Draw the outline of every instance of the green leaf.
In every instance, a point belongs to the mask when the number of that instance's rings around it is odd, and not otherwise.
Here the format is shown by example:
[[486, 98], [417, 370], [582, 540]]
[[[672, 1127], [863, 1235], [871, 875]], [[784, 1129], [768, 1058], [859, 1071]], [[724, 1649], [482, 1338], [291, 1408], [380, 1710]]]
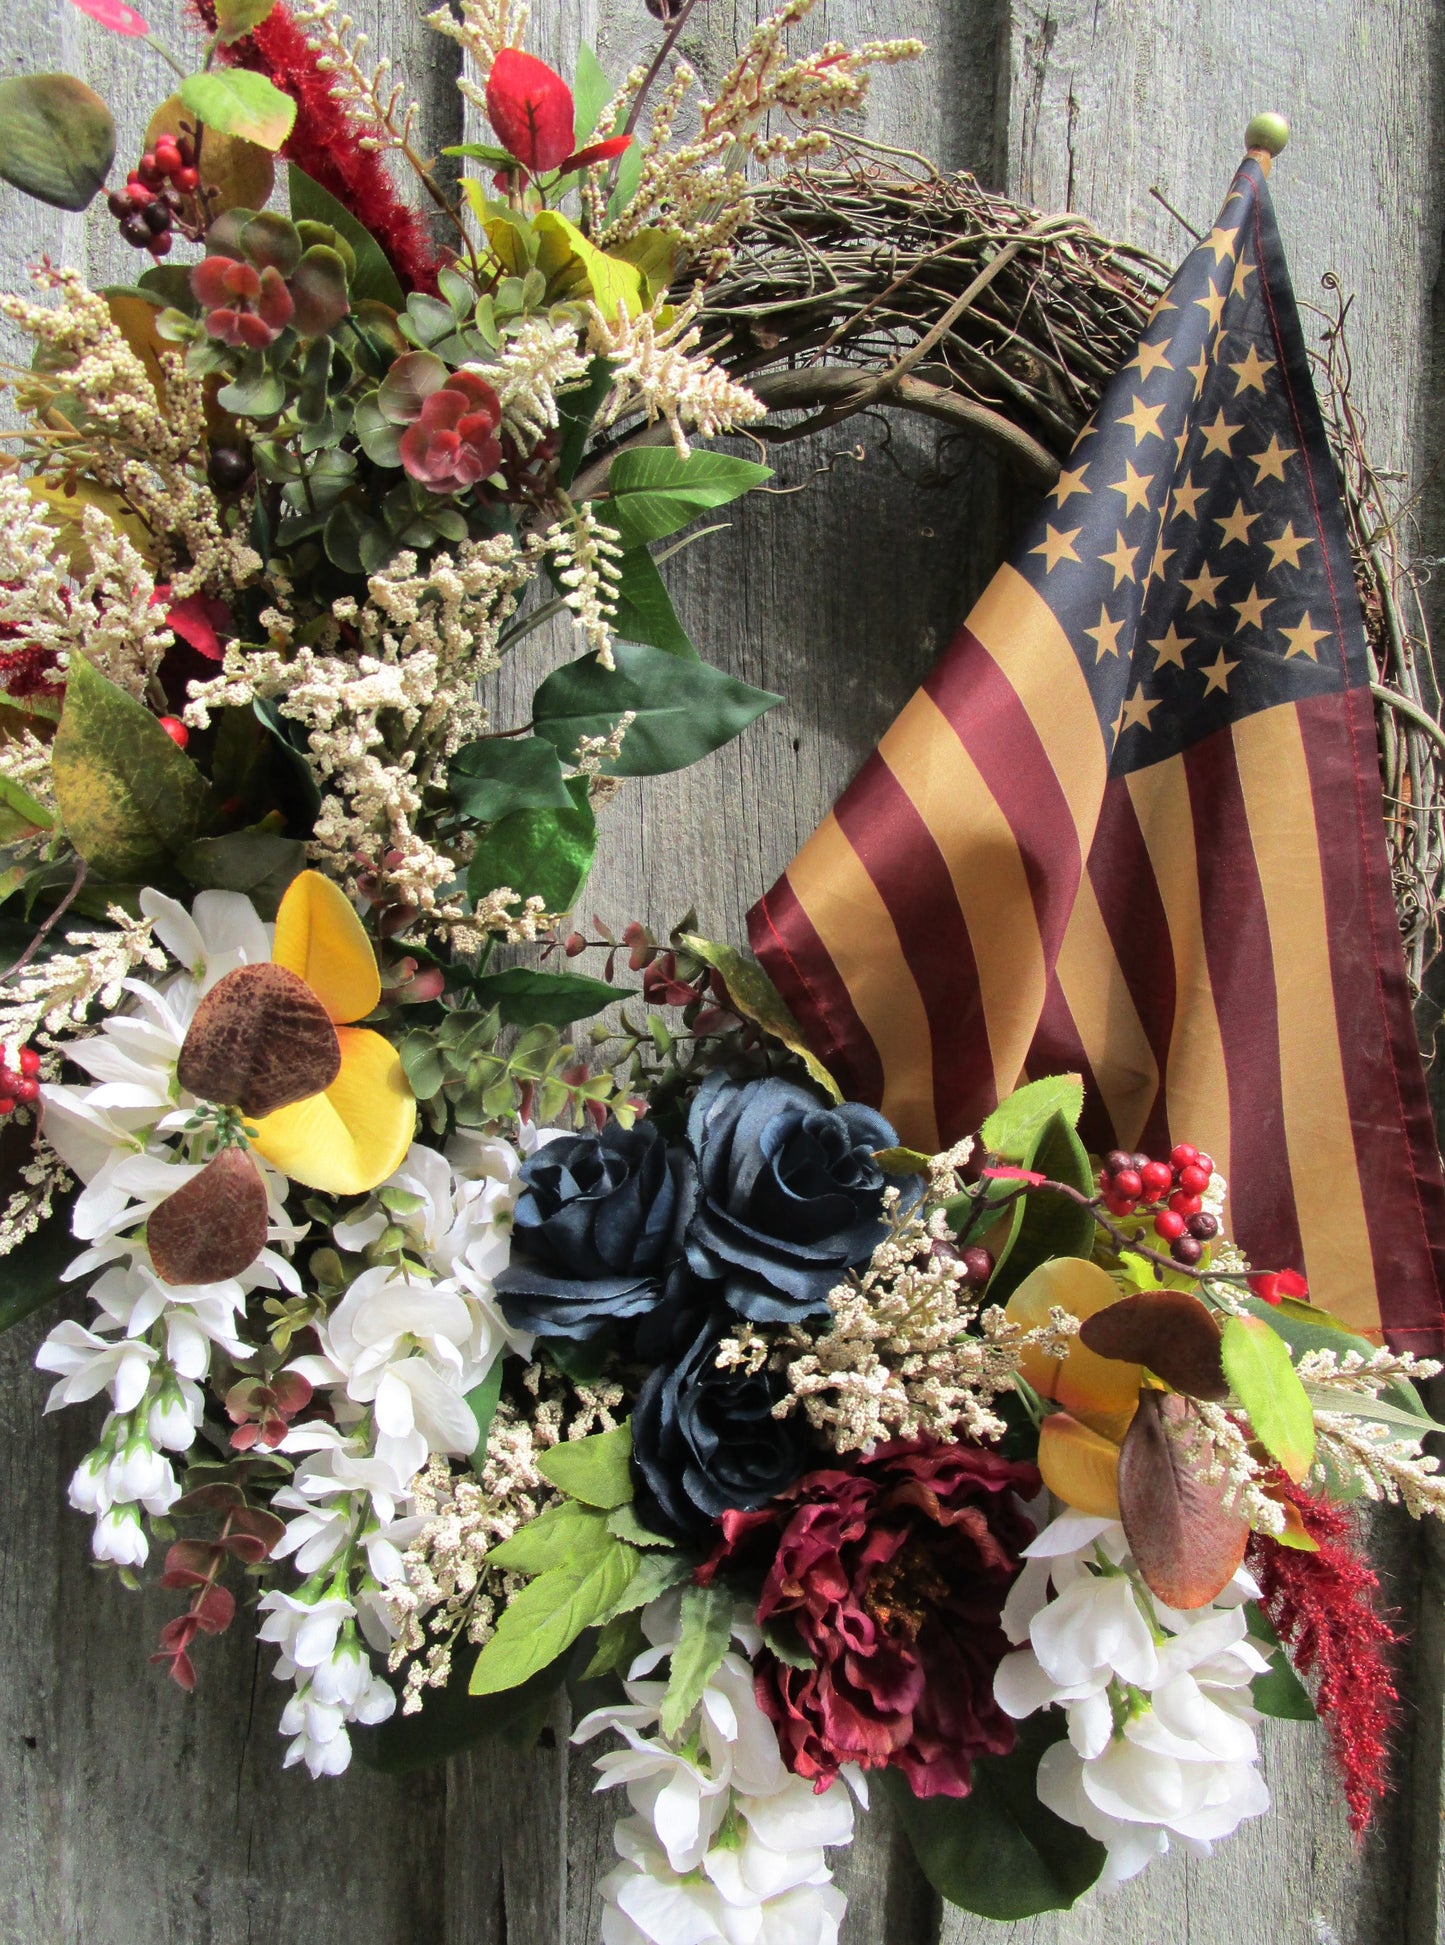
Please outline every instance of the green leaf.
[[730, 1644], [735, 1597], [731, 1588], [719, 1579], [706, 1587], [690, 1583], [681, 1594], [679, 1639], [670, 1657], [668, 1682], [661, 1706], [660, 1725], [664, 1736], [676, 1737], [702, 1698], [706, 1685], [717, 1669]]
[[607, 1530], [615, 1536], [634, 1546], [645, 1549], [675, 1550], [677, 1544], [675, 1540], [645, 1526], [639, 1518], [633, 1503], [629, 1501], [611, 1510], [607, 1520]]
[[476, 1470], [484, 1458], [489, 1431], [499, 1401], [505, 1357], [498, 1354], [483, 1380], [466, 1394], [465, 1401], [475, 1417], [478, 1428], [478, 1443], [475, 1449]]
[[872, 1158], [885, 1174], [896, 1176], [911, 1176], [926, 1172], [931, 1158], [919, 1151], [900, 1146], [874, 1151]]
[[[1022, 1195], [1014, 1205], [1015, 1215], [1006, 1240], [995, 1254], [996, 1267], [989, 1289], [990, 1301], [1001, 1302], [1040, 1263], [1059, 1256], [1090, 1256], [1097, 1227], [1089, 1210], [1053, 1192], [1037, 1191]], [[1093, 1181], [1088, 1155], [1065, 1115], [1056, 1113], [1037, 1133], [1021, 1165], [1092, 1195]]]
[[1423, 1409], [1405, 1409], [1383, 1397], [1374, 1397], [1333, 1386], [1305, 1384], [1303, 1388], [1314, 1409], [1353, 1416], [1390, 1426], [1421, 1440], [1430, 1433], [1445, 1434], [1445, 1425], [1424, 1414]]
[[100, 96], [76, 77], [60, 72], [6, 77], [0, 81], [0, 177], [31, 197], [57, 208], [73, 211], [85, 210], [102, 186], [115, 158], [116, 130], [110, 111]]
[[884, 1770], [879, 1777], [903, 1824], [923, 1872], [944, 1898], [965, 1910], [1000, 1922], [1015, 1922], [1043, 1912], [1069, 1909], [1099, 1876], [1107, 1856], [1104, 1846], [1045, 1807], [1037, 1797], [1036, 1776], [1040, 1757], [1065, 1733], [1062, 1715], [1050, 1709], [1019, 1724], [1017, 1745], [1010, 1756], [981, 1758], [973, 1764], [973, 1787], [968, 1797], [916, 1799], [898, 1771]]
[[578, 47], [573, 79], [575, 115], [574, 128], [574, 150], [579, 151], [588, 145], [596, 130], [603, 110], [611, 98], [614, 90], [592, 46], [584, 40]]
[[552, 1506], [522, 1527], [511, 1538], [490, 1549], [489, 1560], [512, 1571], [536, 1576], [608, 1552], [616, 1542], [597, 1509], [571, 1502]]
[[[1368, 1359], [1380, 1347], [1351, 1332], [1328, 1312], [1318, 1307], [1287, 1298], [1274, 1307], [1251, 1295], [1243, 1297], [1244, 1307], [1286, 1340], [1296, 1361], [1312, 1350], [1329, 1350], [1342, 1359], [1351, 1350]], [[1426, 1431], [1435, 1427], [1416, 1388], [1408, 1380], [1400, 1379], [1385, 1388], [1380, 1398], [1421, 1422]]]
[[1255, 1677], [1251, 1684], [1251, 1702], [1263, 1714], [1283, 1719], [1306, 1721], [1317, 1719], [1317, 1711], [1308, 1691], [1296, 1673], [1269, 1617], [1257, 1602], [1249, 1602], [1246, 1606], [1250, 1634], [1257, 1640], [1272, 1645], [1269, 1671]]
[[611, 467], [608, 482], [609, 498], [594, 509], [602, 520], [619, 532], [625, 549], [635, 549], [680, 530], [700, 514], [733, 501], [773, 476], [770, 468], [719, 453], [695, 450], [685, 459], [671, 448], [642, 448], [619, 452]]
[[1001, 1102], [982, 1124], [981, 1142], [992, 1153], [1015, 1165], [1022, 1165], [1046, 1124], [1056, 1115], [1062, 1115], [1072, 1129], [1076, 1127], [1082, 1112], [1084, 1093], [1080, 1075], [1050, 1076], [1025, 1085]]
[[643, 144], [635, 141], [619, 160], [616, 186], [609, 200], [608, 207], [609, 218], [615, 221], [631, 202], [639, 187], [643, 166]]
[[291, 132], [296, 116], [296, 103], [263, 75], [239, 68], [214, 69], [186, 77], [179, 90], [182, 104], [205, 125], [223, 134], [241, 137], [271, 151], [279, 150]]
[[585, 380], [560, 394], [557, 399], [561, 440], [557, 464], [559, 480], [564, 487], [570, 486], [580, 466], [595, 415], [612, 388], [613, 374], [610, 361], [599, 356], [592, 359]]
[[197, 839], [177, 854], [177, 865], [183, 876], [194, 886], [240, 892], [253, 901], [264, 920], [274, 920], [279, 901], [292, 881], [306, 867], [306, 844], [301, 840], [284, 838], [266, 830], [243, 830], [223, 837]]
[[633, 1610], [616, 1615], [603, 1626], [591, 1659], [583, 1671], [582, 1679], [589, 1680], [611, 1673], [624, 1674], [645, 1645], [637, 1612]]
[[167, 867], [174, 853], [185, 848], [206, 813], [209, 793], [199, 770], [173, 743], [156, 718], [77, 654], [71, 657], [64, 710], [52, 749], [52, 776], [63, 827], [76, 850], [99, 875], [119, 882], [142, 881]]
[[606, 1551], [584, 1553], [569, 1564], [543, 1572], [512, 1599], [479, 1657], [469, 1685], [472, 1694], [486, 1694], [516, 1686], [555, 1660], [585, 1629], [608, 1618], [636, 1571], [640, 1557], [634, 1549], [604, 1533]]
[[[609, 1611], [608, 1618], [643, 1608], [672, 1587], [691, 1578], [694, 1571], [694, 1563], [674, 1552], [645, 1552], [639, 1558], [636, 1571]], [[616, 1515], [609, 1516], [609, 1525]]]
[[497, 1006], [506, 1024], [526, 1027], [541, 1023], [561, 1027], [596, 1013], [609, 1004], [628, 998], [636, 989], [616, 987], [596, 979], [568, 974], [552, 974], [520, 967], [477, 977], [472, 984], [473, 993], [482, 1006]]
[[1224, 1320], [1221, 1349], [1224, 1372], [1236, 1397], [1247, 1411], [1254, 1433], [1295, 1483], [1302, 1482], [1314, 1461], [1315, 1437], [1313, 1410], [1283, 1338], [1262, 1319], [1232, 1315]]
[[523, 738], [495, 737], [469, 742], [456, 751], [449, 769], [450, 794], [462, 814], [480, 824], [491, 824], [510, 813], [521, 810], [567, 809], [571, 804], [557, 752], [549, 742], [531, 736]]
[[815, 1657], [803, 1642], [795, 1620], [788, 1613], [775, 1613], [762, 1627], [764, 1644], [778, 1660], [788, 1666], [800, 1669], [814, 1669], [817, 1665]]
[[588, 875], [596, 845], [596, 823], [588, 798], [587, 779], [581, 776], [567, 782], [570, 806], [567, 810], [516, 811], [496, 822], [478, 844], [468, 871], [468, 892], [475, 903], [501, 887], [508, 887], [522, 898], [540, 895], [548, 912], [570, 911]]
[[800, 1056], [810, 1075], [834, 1102], [842, 1102], [843, 1094], [831, 1075], [807, 1046], [799, 1026], [763, 968], [728, 945], [707, 940], [696, 934], [681, 934], [681, 946], [721, 975], [735, 1008], [770, 1036]]
[[273, 10], [276, 0], [216, 0], [216, 20], [220, 40], [224, 44], [229, 44], [247, 35], [265, 20]]
[[76, 1194], [72, 1193], [57, 1198], [50, 1217], [15, 1249], [0, 1258], [0, 1332], [8, 1329], [59, 1296], [64, 1288], [60, 1276], [81, 1251], [82, 1245], [71, 1232], [71, 1212]]
[[560, 667], [542, 683], [533, 698], [534, 728], [567, 759], [578, 749], [581, 736], [609, 736], [623, 712], [633, 711], [636, 718], [627, 730], [619, 759], [606, 767], [610, 773], [625, 776], [653, 775], [683, 769], [731, 740], [781, 698], [730, 678], [706, 663], [690, 661], [652, 646], [618, 641], [614, 648], [616, 670], [608, 671], [591, 655]]
[[10, 778], [0, 775], [0, 842], [9, 843], [21, 837], [52, 828], [54, 820], [50, 811]]
[[631, 1444], [630, 1423], [624, 1423], [609, 1431], [552, 1447], [536, 1461], [539, 1472], [570, 1497], [592, 1507], [610, 1511], [633, 1499], [633, 1485], [630, 1468]]
[[288, 186], [293, 220], [322, 222], [339, 232], [351, 246], [357, 266], [350, 282], [350, 296], [354, 306], [366, 300], [379, 302], [400, 313], [407, 301], [395, 272], [377, 241], [357, 218], [320, 185], [293, 164], [288, 164]]
[[645, 547], [626, 551], [619, 564], [621, 575], [615, 624], [617, 634], [628, 640], [642, 642], [672, 654], [698, 660], [697, 650], [680, 621], [656, 563]]

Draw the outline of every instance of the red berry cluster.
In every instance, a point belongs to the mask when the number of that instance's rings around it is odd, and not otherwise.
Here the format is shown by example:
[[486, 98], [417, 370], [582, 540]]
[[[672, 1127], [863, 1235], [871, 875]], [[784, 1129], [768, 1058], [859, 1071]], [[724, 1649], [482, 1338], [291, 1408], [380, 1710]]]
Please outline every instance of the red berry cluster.
[[181, 199], [195, 196], [201, 182], [195, 163], [195, 148], [190, 136], [162, 135], [129, 175], [124, 189], [108, 195], [109, 211], [119, 220], [122, 237], [132, 246], [148, 250], [156, 259], [168, 254], [172, 246], [172, 229], [177, 216], [185, 214]]
[[1172, 1258], [1187, 1268], [1199, 1263], [1205, 1245], [1220, 1232], [1217, 1218], [1203, 1209], [1202, 1198], [1215, 1168], [1211, 1157], [1187, 1142], [1173, 1148], [1167, 1161], [1153, 1160], [1148, 1155], [1115, 1150], [1105, 1156], [1100, 1181], [1105, 1209], [1117, 1217], [1133, 1215], [1137, 1210], [1152, 1211], [1155, 1233], [1169, 1245]]
[[39, 1075], [41, 1067], [41, 1059], [34, 1049], [27, 1046], [21, 1048], [17, 1056], [17, 1066], [13, 1067], [7, 1062], [0, 1063], [0, 1117], [11, 1115], [18, 1105], [32, 1105], [39, 1097]]

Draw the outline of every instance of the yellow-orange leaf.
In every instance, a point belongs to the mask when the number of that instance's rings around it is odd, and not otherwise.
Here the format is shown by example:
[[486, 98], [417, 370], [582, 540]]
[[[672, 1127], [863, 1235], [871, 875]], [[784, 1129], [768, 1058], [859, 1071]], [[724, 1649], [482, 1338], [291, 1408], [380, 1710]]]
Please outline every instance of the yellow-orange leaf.
[[[1033, 1388], [1097, 1431], [1121, 1435], [1133, 1413], [1143, 1375], [1141, 1366], [1097, 1355], [1076, 1339], [1063, 1359], [1048, 1358], [1036, 1349], [1025, 1349], [1019, 1360], [1020, 1373]], [[1119, 1301], [1123, 1293], [1104, 1270], [1087, 1260], [1072, 1258], [1056, 1258], [1039, 1266], [1019, 1285], [1006, 1306], [1007, 1317], [1027, 1329], [1045, 1326], [1052, 1308], [1062, 1308], [1082, 1320]]]
[[1079, 1512], [1117, 1520], [1120, 1516], [1117, 1483], [1119, 1446], [1063, 1411], [1046, 1417], [1040, 1432], [1038, 1463], [1040, 1474], [1051, 1493]]

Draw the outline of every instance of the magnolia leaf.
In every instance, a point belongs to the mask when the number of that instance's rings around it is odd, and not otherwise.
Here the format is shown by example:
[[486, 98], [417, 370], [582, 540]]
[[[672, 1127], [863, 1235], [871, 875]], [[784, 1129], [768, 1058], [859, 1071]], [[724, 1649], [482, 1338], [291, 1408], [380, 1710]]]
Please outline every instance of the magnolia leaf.
[[[274, 190], [275, 158], [268, 148], [239, 136], [228, 135], [213, 126], [208, 128], [197, 163], [202, 182], [208, 191], [207, 205], [213, 217], [232, 209], [262, 210]], [[144, 139], [145, 149], [153, 151], [156, 141], [164, 134], [175, 136], [196, 120], [177, 93], [164, 102], [151, 117]]]
[[[991, 1297], [1001, 1300], [1039, 1265], [1058, 1257], [1089, 1257], [1097, 1229], [1090, 1209], [1053, 1191], [1040, 1190], [1019, 1196], [1011, 1226], [995, 1255], [995, 1269], [989, 1287]], [[1029, 1151], [1021, 1158], [1024, 1166], [1048, 1179], [1063, 1182], [1088, 1197], [1095, 1188], [1088, 1156], [1066, 1112], [1055, 1112], [1037, 1131]]]
[[603, 765], [608, 774], [637, 777], [684, 769], [733, 739], [781, 698], [732, 679], [710, 665], [643, 644], [619, 641], [614, 644], [615, 669], [607, 671], [594, 656], [585, 656], [556, 670], [540, 685], [533, 698], [534, 728], [569, 760], [585, 736], [607, 738], [625, 711], [633, 714], [618, 758]]
[[1283, 1338], [1264, 1321], [1253, 1317], [1231, 1316], [1225, 1320], [1221, 1345], [1224, 1374], [1248, 1414], [1255, 1435], [1296, 1484], [1303, 1482], [1314, 1460], [1315, 1436], [1313, 1409]]
[[346, 207], [293, 163], [288, 163], [287, 176], [292, 220], [317, 222], [335, 229], [351, 247], [356, 265], [350, 280], [349, 291], [353, 309], [366, 302], [383, 304], [389, 312], [398, 313], [405, 308], [406, 299], [394, 269], [374, 237]]
[[1044, 1128], [1057, 1115], [1061, 1115], [1072, 1129], [1076, 1127], [1083, 1108], [1084, 1092], [1081, 1076], [1074, 1074], [1047, 1077], [1025, 1085], [1003, 1100], [984, 1121], [979, 1135], [986, 1150], [1020, 1165], [1029, 1158]]
[[218, 981], [202, 998], [182, 1045], [176, 1071], [181, 1086], [200, 1099], [238, 1107], [247, 1117], [260, 1118], [327, 1090], [341, 1070], [341, 1051], [336, 1029], [320, 999], [298, 975], [277, 964], [262, 962], [238, 967]]
[[734, 1009], [800, 1057], [812, 1078], [835, 1103], [841, 1103], [844, 1095], [832, 1076], [806, 1045], [801, 1029], [763, 968], [731, 947], [688, 932], [678, 940], [685, 950], [701, 959], [722, 977]]
[[602, 981], [572, 974], [552, 974], [520, 967], [478, 976], [472, 983], [472, 993], [483, 1007], [497, 1007], [505, 1024], [525, 1027], [542, 1024], [560, 1027], [592, 1015], [608, 1005], [629, 997], [636, 989], [613, 986]]
[[609, 1431], [575, 1441], [567, 1441], [549, 1449], [536, 1461], [539, 1472], [570, 1497], [592, 1507], [610, 1511], [633, 1499], [633, 1484], [630, 1468], [632, 1446], [630, 1424], [625, 1422]]
[[1209, 1604], [1227, 1585], [1243, 1559], [1250, 1531], [1243, 1517], [1227, 1503], [1227, 1479], [1207, 1476], [1214, 1464], [1214, 1449], [1190, 1401], [1181, 1395], [1145, 1389], [1121, 1448], [1118, 1469], [1119, 1514], [1136, 1563], [1149, 1588], [1171, 1607], [1187, 1611]]
[[608, 498], [593, 509], [606, 524], [618, 531], [625, 549], [633, 550], [678, 531], [702, 513], [738, 499], [773, 476], [771, 468], [715, 452], [693, 451], [686, 459], [670, 448], [637, 448], [618, 453], [608, 475]]
[[468, 893], [476, 904], [490, 893], [507, 886], [521, 899], [540, 895], [547, 912], [570, 911], [586, 880], [596, 847], [596, 823], [589, 801], [587, 777], [572, 778], [566, 786], [571, 805], [565, 810], [516, 811], [493, 824], [476, 847], [468, 872]]
[[100, 673], [81, 655], [71, 654], [63, 713], [52, 749], [52, 778], [63, 827], [72, 844], [97, 874], [116, 882], [142, 882], [166, 870], [173, 852], [189, 842], [206, 812], [209, 792], [198, 768], [178, 749], [153, 715]]
[[192, 1178], [153, 1210], [146, 1224], [146, 1241], [156, 1273], [168, 1285], [192, 1285], [221, 1282], [240, 1275], [262, 1253], [267, 1239], [268, 1209], [266, 1188], [248, 1151], [231, 1146], [218, 1153], [198, 1176]]
[[972, 1786], [968, 1796], [915, 1798], [904, 1777], [893, 1768], [882, 1771], [879, 1779], [903, 1826], [926, 1878], [945, 1899], [965, 1910], [1002, 1922], [1018, 1921], [1046, 1911], [1069, 1909], [1097, 1879], [1107, 1858], [1104, 1846], [1049, 1810], [1038, 1798], [1037, 1780], [1040, 1761], [1065, 1734], [1064, 1718], [1058, 1710], [1046, 1710], [1018, 1724], [1016, 1745], [1007, 1757], [982, 1757], [972, 1764]]
[[115, 156], [116, 127], [103, 99], [78, 78], [61, 72], [6, 77], [0, 81], [0, 177], [30, 196], [54, 207], [77, 212], [86, 209], [103, 185]]
[[671, 654], [699, 661], [697, 650], [679, 619], [653, 556], [644, 547], [627, 550], [618, 564], [621, 577], [617, 587], [616, 632], [625, 639], [650, 645]]
[[[1052, 1399], [1075, 1418], [1114, 1441], [1121, 1438], [1135, 1407], [1143, 1375], [1141, 1366], [1100, 1355], [1075, 1336], [1061, 1359], [1046, 1355], [1037, 1344], [1024, 1346], [1019, 1353], [1019, 1373], [1041, 1396]], [[1012, 1293], [1004, 1310], [1008, 1321], [1030, 1331], [1045, 1327], [1053, 1308], [1060, 1308], [1084, 1321], [1120, 1303], [1119, 1285], [1099, 1265], [1080, 1257], [1058, 1257], [1038, 1265]]]
[[281, 896], [306, 866], [306, 846], [303, 840], [285, 838], [265, 829], [237, 831], [222, 837], [197, 839], [177, 855], [177, 867], [190, 883], [198, 887], [239, 892], [251, 899], [265, 921], [274, 920]]
[[1215, 1403], [1227, 1399], [1230, 1388], [1221, 1363], [1221, 1329], [1209, 1309], [1195, 1296], [1183, 1291], [1160, 1290], [1121, 1299], [1085, 1320], [1079, 1334], [1083, 1344], [1098, 1355], [1146, 1367], [1174, 1389]]
[[1121, 1448], [1112, 1440], [1063, 1411], [1049, 1413], [1040, 1429], [1037, 1459], [1040, 1475], [1051, 1493], [1078, 1512], [1113, 1520], [1120, 1518], [1118, 1475]]
[[475, 1450], [474, 1469], [479, 1470], [485, 1458], [487, 1439], [500, 1397], [504, 1363], [504, 1354], [498, 1354], [482, 1381], [465, 1394], [465, 1401], [476, 1419], [478, 1430], [478, 1441]]
[[270, 151], [279, 150], [291, 132], [296, 116], [296, 103], [263, 75], [240, 68], [211, 70], [186, 77], [179, 90], [183, 106], [210, 129], [251, 141]]
[[522, 738], [496, 737], [480, 739], [463, 745], [452, 759], [449, 772], [449, 792], [460, 813], [479, 824], [491, 824], [518, 810], [567, 809], [571, 804], [558, 755], [551, 743], [532, 736]]
[[[640, 1554], [637, 1571], [614, 1603], [606, 1618], [643, 1608], [674, 1586], [691, 1579], [695, 1564], [675, 1553], [653, 1551]], [[609, 1525], [617, 1517], [609, 1515]]]
[[484, 1694], [514, 1687], [554, 1661], [587, 1628], [608, 1618], [637, 1570], [640, 1555], [633, 1549], [602, 1531], [608, 1543], [605, 1551], [586, 1553], [572, 1563], [545, 1571], [512, 1598], [478, 1659], [469, 1687], [472, 1694]]
[[719, 1579], [706, 1587], [690, 1583], [681, 1595], [679, 1640], [671, 1652], [668, 1681], [661, 1706], [660, 1725], [663, 1735], [675, 1739], [701, 1700], [708, 1682], [715, 1673], [730, 1645], [735, 1595], [729, 1585]]
[[585, 1558], [607, 1552], [615, 1542], [598, 1511], [572, 1502], [548, 1508], [505, 1541], [490, 1549], [489, 1560], [512, 1571], [533, 1575], [576, 1564]]

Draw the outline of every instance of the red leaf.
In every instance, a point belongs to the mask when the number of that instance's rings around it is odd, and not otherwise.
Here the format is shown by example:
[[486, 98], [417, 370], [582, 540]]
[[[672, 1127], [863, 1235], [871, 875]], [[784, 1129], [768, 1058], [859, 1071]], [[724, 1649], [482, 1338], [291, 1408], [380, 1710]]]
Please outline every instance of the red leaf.
[[150, 33], [149, 23], [123, 0], [72, 0], [72, 4], [99, 24], [116, 33], [131, 37], [142, 37]]
[[[179, 1540], [170, 1545], [166, 1555], [163, 1585], [189, 1584], [206, 1579], [222, 1556], [220, 1548], [211, 1542], [196, 1540]], [[188, 1578], [179, 1582], [172, 1582], [171, 1575], [184, 1575]]]
[[1226, 1481], [1208, 1479], [1214, 1449], [1187, 1398], [1146, 1388], [1121, 1446], [1118, 1470], [1119, 1511], [1132, 1554], [1148, 1587], [1171, 1607], [1187, 1610], [1205, 1606], [1227, 1585], [1243, 1559], [1250, 1532], [1244, 1519], [1225, 1502]]
[[1019, 1167], [1005, 1165], [984, 1168], [980, 1173], [985, 1178], [1023, 1181], [1035, 1186], [1041, 1185], [1049, 1179], [1046, 1175]]
[[564, 174], [590, 167], [624, 153], [633, 144], [634, 136], [627, 134], [606, 139], [591, 145], [571, 155], [560, 165]]
[[235, 1598], [224, 1586], [212, 1585], [202, 1597], [188, 1618], [208, 1634], [215, 1635], [225, 1631], [234, 1619], [236, 1608]]
[[267, 1192], [253, 1160], [245, 1150], [230, 1146], [215, 1156], [204, 1169], [153, 1210], [145, 1233], [156, 1272], [165, 1284], [186, 1286], [219, 1282], [241, 1274], [265, 1248], [268, 1223]]
[[486, 111], [503, 148], [534, 175], [550, 174], [573, 152], [575, 113], [572, 94], [562, 77], [542, 61], [515, 48], [505, 48], [496, 58], [486, 88]]
[[1171, 1289], [1139, 1294], [1108, 1305], [1083, 1321], [1079, 1333], [1080, 1343], [1099, 1356], [1145, 1366], [1177, 1391], [1218, 1403], [1230, 1396], [1222, 1365], [1220, 1328], [1205, 1305], [1189, 1292]]
[[189, 1516], [205, 1512], [226, 1512], [245, 1503], [244, 1493], [237, 1485], [226, 1481], [217, 1481], [196, 1488], [188, 1492], [175, 1502], [171, 1510], [173, 1514]]
[[160, 1629], [158, 1638], [160, 1649], [171, 1654], [186, 1650], [201, 1626], [195, 1613], [186, 1612], [165, 1623]]
[[277, 1409], [288, 1417], [293, 1416], [309, 1403], [313, 1394], [313, 1387], [307, 1379], [298, 1372], [283, 1370], [272, 1381], [271, 1388], [275, 1396]]
[[1248, 1278], [1249, 1287], [1259, 1299], [1276, 1306], [1286, 1297], [1301, 1300], [1308, 1300], [1308, 1284], [1303, 1276], [1292, 1270], [1254, 1275]]
[[197, 594], [175, 603], [168, 608], [165, 619], [173, 634], [207, 659], [218, 662], [224, 661], [224, 638], [235, 635], [235, 624], [229, 608], [221, 601]]

